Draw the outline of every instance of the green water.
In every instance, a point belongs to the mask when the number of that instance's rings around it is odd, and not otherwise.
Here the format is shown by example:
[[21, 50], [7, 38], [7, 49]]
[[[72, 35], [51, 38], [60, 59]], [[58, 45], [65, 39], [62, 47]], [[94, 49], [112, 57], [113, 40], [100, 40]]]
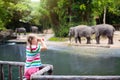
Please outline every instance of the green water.
[[[42, 63], [47, 64], [52, 64], [54, 67], [54, 72], [52, 72], [56, 75], [120, 75], [120, 49], [101, 48], [82, 48], [67, 46], [69, 47], [64, 47], [48, 46], [48, 50], [44, 52], [41, 53], [41, 55]], [[25, 45], [21, 44], [6, 44], [4, 45], [0, 45], [0, 60], [11, 61], [20, 61], [24, 62], [25, 60]], [[16, 77], [17, 71], [14, 71], [17, 69], [13, 69], [13, 73], [14, 72], [16, 72], [12, 75], [17, 78], [13, 80], [17, 80], [18, 77]], [[7, 76], [7, 74], [4, 75]], [[5, 79], [7, 80], [7, 78]]]
[[120, 73], [120, 54], [119, 49], [115, 49], [101, 48], [79, 48], [69, 47], [65, 47], [63, 48], [58, 48], [60, 49], [52, 48], [50, 49], [43, 54], [42, 57], [45, 63], [48, 63], [53, 64], [54, 68], [54, 73], [60, 75], [58, 74], [63, 75], [61, 74], [68, 75], [119, 75]]

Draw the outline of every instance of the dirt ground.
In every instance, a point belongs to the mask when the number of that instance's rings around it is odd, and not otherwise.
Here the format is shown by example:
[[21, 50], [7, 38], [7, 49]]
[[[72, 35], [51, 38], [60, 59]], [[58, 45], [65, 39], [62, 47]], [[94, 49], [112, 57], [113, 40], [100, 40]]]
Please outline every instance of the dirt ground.
[[[47, 45], [62, 46], [70, 46], [85, 47], [99, 47], [114, 48], [120, 48], [120, 31], [115, 31], [114, 35], [114, 39], [112, 40], [114, 40], [114, 44], [112, 45], [106, 44], [108, 43], [108, 39], [106, 38], [101, 37], [100, 44], [96, 44], [96, 43], [95, 39], [93, 39], [91, 40], [91, 44], [86, 44], [86, 39], [84, 38], [82, 38], [81, 44], [77, 43], [78, 44], [75, 43], [74, 38], [72, 38], [72, 42], [70, 43], [68, 38], [68, 40], [63, 42], [59, 42], [49, 41], [49, 37], [50, 38], [54, 36], [54, 34], [35, 34], [41, 37], [44, 37], [47, 44]], [[13, 42], [11, 41], [16, 42], [25, 42], [26, 40], [26, 35], [18, 35], [18, 38], [14, 40], [8, 40], [10, 41]]]
[[86, 39], [84, 38], [82, 38], [81, 44], [77, 43], [78, 44], [75, 43], [74, 38], [72, 38], [72, 42], [70, 44], [69, 40], [64, 42], [52, 42], [48, 41], [49, 46], [50, 45], [58, 46], [62, 45], [60, 46], [70, 46], [83, 47], [99, 47], [112, 48], [120, 48], [120, 31], [115, 31], [114, 36], [114, 40], [113, 38], [114, 44], [110, 45], [108, 43], [108, 39], [105, 37], [101, 37], [100, 40], [100, 44], [96, 44], [96, 40], [94, 39], [91, 40], [91, 44], [86, 44]]

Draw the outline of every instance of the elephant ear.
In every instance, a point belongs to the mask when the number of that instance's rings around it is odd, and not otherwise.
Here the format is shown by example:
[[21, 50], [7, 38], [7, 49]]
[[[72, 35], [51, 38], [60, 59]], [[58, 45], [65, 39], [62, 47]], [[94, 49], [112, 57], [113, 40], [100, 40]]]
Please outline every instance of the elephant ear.
[[95, 26], [91, 26], [92, 29], [95, 30]]
[[89, 26], [93, 29], [95, 29], [95, 26]]
[[74, 28], [76, 27], [70, 27], [69, 30], [69, 37], [70, 35], [73, 36], [74, 34]]
[[95, 34], [95, 26], [90, 26], [92, 30], [92, 34]]

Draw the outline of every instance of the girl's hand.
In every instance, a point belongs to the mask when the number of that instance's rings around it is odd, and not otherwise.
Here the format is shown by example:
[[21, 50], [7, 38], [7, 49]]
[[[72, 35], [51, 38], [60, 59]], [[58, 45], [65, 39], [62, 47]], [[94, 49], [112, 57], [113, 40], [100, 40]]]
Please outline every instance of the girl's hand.
[[44, 41], [44, 38], [42, 38], [42, 41]]
[[41, 38], [37, 38], [37, 41], [40, 42], [41, 42], [42, 39]]
[[38, 38], [37, 40], [40, 42], [44, 41], [44, 38]]

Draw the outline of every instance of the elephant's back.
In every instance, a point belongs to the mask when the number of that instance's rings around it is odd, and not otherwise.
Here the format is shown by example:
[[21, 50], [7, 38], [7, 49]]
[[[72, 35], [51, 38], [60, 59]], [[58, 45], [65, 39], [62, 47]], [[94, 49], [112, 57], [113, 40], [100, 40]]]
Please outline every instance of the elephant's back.
[[25, 31], [27, 30], [23, 27], [19, 27], [21, 28], [16, 28], [17, 31]]
[[98, 24], [100, 25], [95, 25], [95, 27], [102, 28], [109, 28], [107, 27], [111, 28], [115, 28], [111, 25], [109, 24]]
[[115, 30], [113, 26], [108, 24], [102, 24], [100, 25], [96, 25], [95, 28], [95, 32], [98, 34], [100, 34], [104, 36], [105, 35], [111, 35], [112, 36], [114, 32], [114, 30]]
[[78, 27], [77, 25], [76, 32], [81, 36], [91, 36], [93, 32], [93, 29], [90, 27], [86, 25], [79, 25]]
[[114, 31], [115, 29], [112, 25], [108, 24], [99, 24], [101, 25], [96, 25], [95, 28], [97, 30], [101, 30], [99, 31], [103, 30], [101, 31], [107, 30]]
[[75, 27], [80, 28], [89, 27], [87, 25], [79, 25]]
[[76, 27], [80, 30], [86, 30], [86, 31], [90, 30], [91, 32], [92, 28], [86, 25], [80, 25]]
[[87, 25], [78, 25], [78, 27], [77, 25], [75, 29], [79, 31], [82, 31], [88, 27]]

